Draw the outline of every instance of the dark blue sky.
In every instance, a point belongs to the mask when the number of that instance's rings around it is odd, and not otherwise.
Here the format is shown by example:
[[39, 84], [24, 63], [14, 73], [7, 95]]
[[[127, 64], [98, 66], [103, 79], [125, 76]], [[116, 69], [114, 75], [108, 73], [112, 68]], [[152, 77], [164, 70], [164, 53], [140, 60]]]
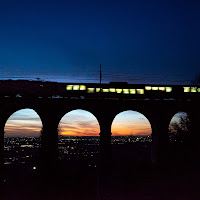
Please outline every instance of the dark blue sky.
[[99, 65], [101, 62], [103, 73], [103, 82], [116, 81], [127, 81], [133, 83], [185, 83], [194, 78], [200, 71], [200, 1], [161, 1], [146, 0], [130, 1], [93, 0], [89, 1], [84, 0], [80, 1], [75, 0], [67, 1], [52, 0], [42, 1], [32, 0], [25, 1], [15, 0], [0, 0], [0, 78], [11, 77], [41, 78], [47, 80], [83, 82], [98, 82]]

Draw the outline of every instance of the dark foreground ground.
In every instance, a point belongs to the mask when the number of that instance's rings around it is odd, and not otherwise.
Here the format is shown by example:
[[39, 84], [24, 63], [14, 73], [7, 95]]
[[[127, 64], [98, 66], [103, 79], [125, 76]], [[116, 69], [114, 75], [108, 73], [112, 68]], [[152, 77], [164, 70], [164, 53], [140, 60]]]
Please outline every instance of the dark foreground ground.
[[[21, 177], [17, 176], [1, 185], [1, 199], [6, 200], [14, 199], [15, 200], [34, 200], [32, 199], [43, 200], [62, 200], [66, 199], [73, 200], [94, 200], [101, 196], [105, 199], [117, 200], [132, 199], [144, 200], [163, 199], [189, 199], [187, 200], [196, 199], [200, 199], [200, 170], [168, 171], [156, 171], [147, 169], [145, 170], [136, 170], [135, 173], [128, 176], [111, 176], [110, 180], [106, 181], [103, 186], [104, 189], [98, 188], [97, 177], [93, 176], [88, 176], [76, 177], [69, 177], [65, 181], [62, 179], [53, 180], [49, 177], [48, 181], [45, 181], [39, 178], [36, 174], [33, 176]], [[101, 194], [98, 193], [103, 190]]]
[[196, 164], [192, 164], [191, 159], [198, 160], [196, 156], [192, 159], [192, 154], [184, 154], [182, 149], [179, 153], [173, 149], [169, 166], [162, 169], [156, 169], [151, 167], [150, 158], [150, 150], [145, 152], [144, 150], [138, 151], [139, 147], [132, 148], [123, 146], [122, 148], [116, 147], [118, 148], [113, 147], [113, 165], [110, 173], [110, 177], [102, 179], [98, 176], [98, 168], [89, 169], [87, 168], [77, 167], [78, 164], [66, 165], [62, 170], [58, 170], [54, 177], [52, 172], [47, 173], [46, 177], [42, 177], [36, 170], [26, 171], [26, 169], [21, 168], [15, 169], [17, 168], [10, 169], [6, 172], [5, 181], [1, 182], [0, 189], [0, 199], [3, 200], [81, 200], [98, 200], [102, 199], [109, 200], [161, 200], [200, 200], [200, 168]]

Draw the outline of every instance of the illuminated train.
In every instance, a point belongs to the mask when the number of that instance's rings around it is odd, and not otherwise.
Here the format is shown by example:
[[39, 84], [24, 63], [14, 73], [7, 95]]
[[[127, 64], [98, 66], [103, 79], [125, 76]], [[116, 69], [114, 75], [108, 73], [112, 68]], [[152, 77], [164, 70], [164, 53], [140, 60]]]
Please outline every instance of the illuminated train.
[[152, 99], [167, 99], [172, 98], [195, 97], [200, 97], [200, 86], [196, 86], [180, 85], [156, 85], [146, 84], [148, 85], [140, 84], [129, 84], [126, 82], [111, 82], [108, 84], [88, 83], [67, 83], [47, 82], [39, 81], [17, 80], [0, 80], [0, 97], [24, 97], [47, 98], [76, 98], [80, 99], [95, 98], [99, 98], [134, 99], [142, 99], [147, 98]]

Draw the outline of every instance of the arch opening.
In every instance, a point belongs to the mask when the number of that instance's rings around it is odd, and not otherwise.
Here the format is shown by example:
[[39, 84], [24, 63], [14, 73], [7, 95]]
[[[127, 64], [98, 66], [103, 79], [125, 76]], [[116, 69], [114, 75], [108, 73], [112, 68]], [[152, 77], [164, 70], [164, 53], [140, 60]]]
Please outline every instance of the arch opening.
[[64, 115], [60, 121], [59, 126], [59, 135], [66, 136], [80, 136], [78, 137], [85, 136], [99, 136], [100, 131], [99, 124], [96, 118], [93, 114], [88, 111], [80, 109], [78, 109], [69, 112]]
[[14, 176], [20, 176], [25, 174], [36, 173], [33, 171], [37, 171], [38, 167], [39, 155], [39, 151], [41, 143], [40, 137], [42, 128], [42, 123], [40, 118], [38, 114], [32, 109], [22, 109], [15, 112], [8, 118], [4, 128], [4, 164], [7, 177], [12, 173], [12, 169], [17, 171]]
[[150, 136], [152, 132], [150, 123], [149, 122], [147, 118], [142, 114], [138, 112], [130, 110], [126, 110], [128, 111], [124, 111], [115, 116], [114, 120], [113, 120], [111, 129], [112, 135], [113, 136]]
[[87, 174], [96, 173], [98, 153], [99, 151], [99, 137], [100, 129], [99, 124], [95, 116], [91, 113], [84, 110], [78, 109], [69, 112], [62, 117], [59, 124], [59, 139], [58, 143], [59, 157], [59, 161], [64, 174], [69, 175], [70, 170], [70, 176], [77, 177], [83, 176], [83, 174]]
[[191, 166], [194, 165], [195, 156], [195, 152], [193, 148], [193, 142], [191, 125], [191, 121], [189, 115], [185, 112], [177, 112], [172, 118], [169, 125], [169, 158], [170, 164], [173, 168], [176, 167], [186, 168]]
[[185, 112], [177, 112], [172, 118], [169, 125], [169, 141], [172, 143], [179, 143], [186, 142], [188, 138], [191, 134], [191, 124], [190, 119], [187, 113]]
[[115, 164], [116, 175], [123, 171], [124, 175], [122, 176], [132, 177], [130, 176], [134, 175], [133, 169], [137, 169], [137, 170], [141, 169], [145, 167], [151, 167], [151, 143], [152, 139], [151, 135], [152, 133], [151, 126], [147, 118], [142, 114], [138, 112], [130, 110], [128, 110], [118, 114], [114, 119], [111, 127], [112, 137], [113, 160]]

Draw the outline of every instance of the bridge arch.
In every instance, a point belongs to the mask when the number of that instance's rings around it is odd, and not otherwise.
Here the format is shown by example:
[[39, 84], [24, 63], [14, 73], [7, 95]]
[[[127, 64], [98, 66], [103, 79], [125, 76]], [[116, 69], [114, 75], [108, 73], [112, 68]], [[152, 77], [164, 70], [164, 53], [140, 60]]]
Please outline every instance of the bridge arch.
[[19, 178], [22, 174], [22, 173], [26, 174], [30, 174], [34, 171], [38, 169], [39, 165], [40, 148], [41, 144], [41, 138], [42, 122], [39, 115], [32, 109], [27, 108], [23, 109], [20, 109], [11, 114], [8, 118], [5, 124], [4, 129], [4, 149], [2, 158], [4, 163], [5, 174], [6, 178], [10, 176], [10, 166], [16, 168], [16, 172], [15, 176]]
[[171, 135], [170, 142], [174, 142], [175, 138], [172, 136], [174, 136], [178, 134], [181, 136], [180, 134], [188, 133], [191, 134], [191, 123], [190, 116], [189, 116], [187, 111], [183, 112], [185, 111], [178, 111], [176, 114], [175, 113], [171, 119], [169, 126], [169, 132], [170, 136], [169, 134], [170, 137]]
[[[99, 123], [96, 117], [90, 112], [86, 110], [80, 109], [74, 109], [76, 110], [71, 110], [66, 113], [61, 119], [59, 123], [58, 151], [59, 163], [63, 176], [69, 176], [74, 178], [82, 176], [84, 179], [86, 174], [90, 175], [90, 173], [96, 171], [97, 167], [99, 151], [99, 147], [100, 137], [99, 138], [100, 128]], [[70, 170], [70, 175], [69, 173]]]
[[[152, 132], [151, 128], [151, 124], [147, 117], [143, 114], [140, 112], [132, 110], [128, 109], [130, 110], [126, 110], [122, 111], [115, 115], [115, 116], [112, 122], [111, 129], [112, 135], [119, 135], [121, 134], [117, 134], [116, 132], [113, 134], [113, 126], [123, 125], [124, 124], [125, 126], [122, 126], [121, 130], [123, 128], [127, 125], [130, 126], [133, 121], [137, 120], [137, 122], [139, 126], [144, 125], [146, 125], [145, 126], [142, 132], [138, 130], [137, 132], [133, 133], [132, 129], [130, 133], [130, 130], [131, 128], [129, 126], [129, 132], [127, 129], [125, 133], [121, 135], [136, 135], [136, 134], [143, 135], [150, 135]], [[144, 130], [148, 131], [145, 134]], [[116, 121], [117, 119], [117, 123]], [[115, 132], [115, 129], [114, 130]]]
[[[30, 126], [32, 126], [32, 131], [36, 132], [35, 133], [30, 135], [38, 135], [41, 133], [42, 127], [42, 121], [38, 113], [34, 109], [30, 108], [24, 108], [16, 109], [16, 108], [7, 113], [6, 119], [7, 118], [4, 126], [4, 130], [5, 134], [11, 130], [8, 126], [7, 128], [7, 123], [9, 127], [10, 126], [14, 123], [12, 123], [13, 121], [18, 121], [18, 123], [15, 123], [17, 125], [17, 126], [11, 128], [20, 128], [19, 125], [23, 121], [25, 122], [27, 119], [28, 123], [24, 123], [24, 126], [22, 127], [28, 127], [27, 131], [31, 131]], [[26, 130], [26, 128], [23, 128], [22, 131]], [[11, 121], [12, 122], [10, 123], [9, 121]], [[14, 133], [13, 130], [12, 132]], [[15, 129], [14, 131], [16, 131]], [[29, 126], [26, 126], [27, 125]]]
[[[98, 136], [100, 132], [100, 126], [99, 122], [97, 118], [91, 111], [80, 109], [71, 109], [61, 118], [59, 123], [58, 128], [60, 130], [60, 134], [63, 135], [70, 135], [71, 133], [71, 136], [76, 135], [75, 132], [73, 133], [74, 130], [80, 128], [82, 129], [84, 126], [89, 129], [87, 129], [88, 133], [84, 132], [77, 132], [77, 137], [78, 135], [83, 136]], [[69, 133], [68, 134], [66, 130], [65, 132], [64, 129], [65, 125], [67, 127], [68, 125], [68, 130]], [[77, 126], [79, 127], [72, 127], [72, 123]], [[89, 131], [91, 131], [92, 134], [91, 135]], [[64, 120], [66, 122], [61, 122]], [[85, 126], [88, 125], [88, 127]], [[63, 129], [62, 127], [63, 125]], [[97, 127], [98, 125], [98, 129]], [[69, 131], [71, 131], [70, 133]]]
[[4, 130], [5, 125], [8, 119], [15, 113], [21, 110], [29, 109], [34, 111], [38, 116], [43, 124], [42, 114], [41, 107], [32, 102], [25, 102], [21, 103], [7, 102], [9, 103], [5, 103], [0, 106], [0, 119], [1, 117], [0, 124], [0, 128]]
[[[111, 129], [112, 135], [111, 139], [112, 143], [112, 154], [114, 166], [113, 167], [114, 174], [119, 174], [123, 171], [128, 182], [133, 179], [135, 170], [139, 170], [145, 167], [151, 167], [151, 143], [152, 139], [151, 136], [152, 132], [151, 125], [148, 119], [144, 115], [139, 112], [128, 109], [117, 114], [113, 120]], [[115, 175], [113, 175], [116, 179]]]
[[192, 148], [194, 148], [194, 138], [192, 132], [191, 121], [190, 116], [186, 110], [184, 111], [182, 110], [173, 115], [169, 125], [169, 162], [170, 166], [174, 168], [179, 167], [181, 166], [183, 169], [188, 167], [192, 165], [196, 159], [195, 157], [196, 151]]

